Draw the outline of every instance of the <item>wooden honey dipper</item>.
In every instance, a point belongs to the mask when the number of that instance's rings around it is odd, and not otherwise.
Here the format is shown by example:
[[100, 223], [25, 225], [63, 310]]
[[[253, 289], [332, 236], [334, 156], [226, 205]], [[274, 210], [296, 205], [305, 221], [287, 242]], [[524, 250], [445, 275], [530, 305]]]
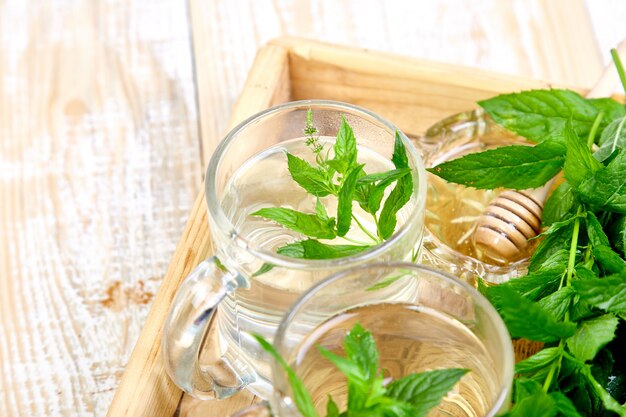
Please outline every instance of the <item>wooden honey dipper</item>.
[[[487, 257], [499, 263], [513, 262], [522, 258], [529, 246], [529, 240], [540, 233], [543, 205], [555, 179], [553, 178], [541, 188], [517, 191], [513, 190], [508, 190], [502, 193], [491, 202], [477, 221], [477, 225], [473, 235], [474, 246]], [[598, 81], [586, 96], [588, 98], [605, 96], [611, 93], [616, 86], [617, 80], [613, 64], [609, 64], [604, 70]], [[626, 41], [622, 41], [617, 49], [618, 55], [623, 56], [626, 52]]]

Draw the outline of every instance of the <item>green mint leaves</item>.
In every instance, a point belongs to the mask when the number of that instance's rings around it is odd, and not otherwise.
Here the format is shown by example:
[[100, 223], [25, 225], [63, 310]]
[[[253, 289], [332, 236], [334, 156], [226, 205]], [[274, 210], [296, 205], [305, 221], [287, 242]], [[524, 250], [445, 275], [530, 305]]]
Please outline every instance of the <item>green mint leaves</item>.
[[285, 245], [277, 250], [277, 253], [286, 256], [302, 259], [331, 259], [354, 255], [371, 248], [369, 245], [331, 245], [320, 242], [314, 239], [307, 239]]
[[[306, 143], [315, 155], [315, 164], [290, 153], [286, 154], [288, 171], [295, 182], [308, 193], [317, 198], [315, 206], [310, 213], [297, 211], [286, 207], [269, 207], [258, 210], [251, 214], [274, 222], [301, 235], [305, 238], [276, 249], [278, 254], [301, 259], [329, 259], [353, 255], [368, 249], [391, 237], [397, 226], [397, 214], [409, 201], [413, 192], [413, 179], [406, 150], [400, 134], [396, 132], [393, 154], [391, 160], [395, 168], [385, 172], [367, 173], [365, 164], [358, 164], [357, 140], [351, 127], [343, 116], [333, 147], [333, 157], [329, 158], [329, 151], [324, 152], [324, 144], [315, 136], [318, 132], [313, 123], [313, 114], [309, 109], [304, 130], [307, 136]], [[353, 213], [355, 202], [371, 217], [371, 225], [363, 224]], [[349, 239], [351, 229], [356, 226], [367, 237], [367, 241]], [[269, 271], [272, 265], [264, 265], [255, 275]], [[336, 200], [336, 211], [325, 206]], [[394, 183], [395, 185], [384, 201], [385, 193]], [[329, 243], [328, 240], [340, 240], [339, 244]], [[336, 213], [336, 218], [328, 215], [329, 211]]]
[[553, 177], [562, 169], [565, 158], [565, 149], [560, 143], [544, 142], [533, 147], [520, 145], [506, 146], [479, 153], [469, 154], [459, 159], [443, 163], [428, 170], [448, 181], [480, 189], [491, 189], [501, 187], [516, 189], [525, 189], [539, 187]]
[[325, 239], [332, 239], [336, 237], [337, 233], [335, 229], [335, 218], [322, 217], [317, 214], [307, 214], [286, 208], [264, 208], [250, 214], [254, 216], [260, 216], [274, 221], [290, 229], [307, 236]]
[[[541, 142], [554, 135], [559, 135], [570, 120], [577, 133], [583, 136], [588, 135], [595, 120], [600, 112], [604, 112], [607, 120], [612, 120], [617, 117], [626, 115], [626, 110], [617, 102], [607, 99], [585, 99], [576, 92], [565, 90], [551, 89], [553, 90], [534, 90], [517, 93], [501, 95], [478, 103], [497, 123], [525, 138], [535, 142]], [[609, 123], [605, 122], [600, 126], [601, 130]]]
[[337, 192], [329, 177], [329, 173], [319, 168], [313, 166], [306, 161], [291, 154], [287, 153], [288, 169], [293, 179], [304, 189], [309, 193], [317, 197], [324, 197]]
[[334, 146], [334, 150], [335, 156], [332, 160], [327, 162], [337, 171], [342, 174], [346, 174], [350, 169], [356, 165], [357, 156], [356, 139], [352, 129], [348, 124], [342, 115], [342, 122], [339, 129]]
[[414, 410], [412, 415], [421, 416], [425, 416], [429, 411], [440, 403], [443, 395], [451, 390], [465, 373], [469, 372], [465, 369], [444, 369], [409, 375], [399, 380], [391, 382], [386, 388], [388, 395], [398, 400], [411, 404]]
[[538, 188], [562, 170], [564, 179], [544, 204], [542, 239], [531, 257], [527, 275], [496, 286], [479, 285], [479, 290], [486, 295], [499, 312], [513, 337], [544, 342], [544, 349], [516, 365], [517, 378], [514, 387], [514, 407], [506, 416], [626, 416], [626, 258], [626, 111], [623, 105], [611, 99], [586, 99], [574, 92], [563, 90], [535, 90], [499, 96], [479, 103], [496, 122], [537, 144], [533, 146], [507, 146], [449, 161], [429, 171], [449, 181], [478, 188], [502, 187], [518, 189]]
[[[413, 184], [411, 175], [404, 175], [398, 179], [396, 185], [389, 195], [383, 206], [378, 224], [378, 233], [379, 237], [386, 240], [393, 234], [397, 221], [397, 213], [409, 200], [411, 196], [413, 188]], [[408, 168], [408, 160], [405, 149], [400, 136], [398, 132], [396, 132], [393, 156], [392, 161], [397, 169], [404, 169]], [[371, 210], [374, 207], [369, 206]]]
[[[425, 417], [430, 410], [438, 405], [446, 395], [468, 371], [467, 369], [443, 369], [411, 374], [385, 385], [379, 363], [378, 351], [372, 334], [364, 329], [357, 323], [345, 337], [343, 346], [346, 356], [340, 356], [321, 347], [317, 347], [321, 354], [332, 363], [346, 376], [348, 387], [347, 411], [341, 412], [330, 395], [326, 407], [326, 417], [370, 416], [403, 417]], [[287, 374], [296, 407], [304, 417], [315, 417], [319, 416], [303, 383], [292, 369], [278, 353], [273, 346], [259, 336], [254, 336], [262, 347], [274, 357]]]
[[288, 380], [293, 392], [293, 397], [298, 409], [303, 416], [304, 417], [317, 417], [317, 413], [310, 395], [309, 393], [300, 379], [289, 365], [285, 361], [271, 344], [262, 337], [258, 335], [253, 335], [254, 337], [264, 350], [270, 354], [280, 365], [284, 369], [288, 376]]

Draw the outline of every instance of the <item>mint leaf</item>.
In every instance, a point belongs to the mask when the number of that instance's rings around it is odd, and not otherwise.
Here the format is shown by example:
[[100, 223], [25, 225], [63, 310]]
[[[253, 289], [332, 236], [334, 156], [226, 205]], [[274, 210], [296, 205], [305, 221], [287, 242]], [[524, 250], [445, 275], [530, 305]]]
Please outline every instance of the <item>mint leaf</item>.
[[319, 197], [323, 197], [333, 193], [333, 191], [323, 171], [320, 169], [313, 166], [305, 160], [291, 154], [287, 152], [288, 168], [292, 178], [305, 190], [312, 195]]
[[624, 149], [626, 142], [626, 116], [614, 120], [604, 129], [599, 142], [600, 148], [592, 155], [601, 162], [606, 160], [615, 150]]
[[339, 192], [338, 198], [337, 221], [337, 236], [345, 236], [348, 231], [349, 231], [352, 218], [352, 204], [357, 180], [362, 169], [363, 165], [356, 165], [350, 172], [345, 179]]
[[366, 331], [357, 322], [344, 339], [344, 347], [347, 357], [359, 367], [362, 374], [368, 382], [372, 382], [378, 375], [378, 353], [373, 336], [370, 332]]
[[278, 254], [295, 258], [310, 259], [331, 259], [354, 255], [369, 249], [373, 246], [366, 245], [333, 245], [325, 244], [313, 239], [308, 239], [288, 244], [277, 249]]
[[356, 163], [357, 152], [356, 143], [356, 139], [352, 129], [342, 115], [342, 120], [336, 139], [334, 146], [334, 153], [335, 155], [333, 161], [337, 162], [332, 167], [342, 174], [346, 174]]
[[584, 279], [572, 281], [572, 285], [581, 298], [581, 299], [598, 308], [610, 313], [622, 314], [626, 312], [626, 273], [621, 273], [598, 279]]
[[[406, 175], [397, 180], [396, 185], [385, 201], [380, 216], [378, 227], [379, 236], [383, 239], [388, 239], [394, 232], [397, 222], [397, 212], [409, 201], [413, 191], [413, 181], [411, 175]], [[408, 157], [400, 134], [396, 130], [392, 161], [397, 169], [408, 168]]]
[[400, 132], [396, 130], [394, 140], [394, 147], [391, 160], [395, 167], [399, 169], [409, 167], [408, 157]]
[[266, 273], [273, 269], [275, 266], [275, 265], [268, 263], [264, 263], [257, 271], [252, 274], [252, 277], [256, 277]]
[[549, 394], [553, 400], [556, 406], [558, 413], [564, 417], [583, 417], [578, 411], [572, 401], [566, 396], [560, 392], [553, 392]]
[[626, 216], [620, 215], [612, 222], [607, 230], [609, 231], [610, 239], [612, 243], [614, 248], [620, 253], [625, 256], [626, 252]]
[[532, 395], [526, 397], [519, 402], [507, 413], [503, 416], [510, 417], [555, 417], [558, 411], [555, 402], [552, 397], [542, 391], [538, 391]]
[[498, 306], [499, 312], [507, 326], [513, 338], [523, 337], [532, 340], [543, 342], [552, 342], [573, 335], [576, 329], [576, 324], [569, 322], [558, 322], [554, 316], [537, 304], [521, 296], [509, 288], [502, 286], [488, 288], [487, 293], [489, 299], [494, 300], [494, 304]]
[[[356, 410], [364, 407], [371, 389], [372, 389], [366, 375], [363, 374], [361, 368], [354, 362], [347, 358], [342, 357], [318, 345], [318, 350], [320, 354], [336, 366], [346, 377], [348, 384], [348, 409]], [[382, 379], [380, 379], [380, 384], [382, 387]]]
[[359, 178], [357, 182], [357, 187], [354, 198], [365, 211], [374, 215], [378, 211], [386, 188], [395, 181], [407, 175], [410, 175], [410, 168], [404, 168], [396, 169], [381, 173], [370, 174]]
[[600, 349], [610, 342], [614, 338], [619, 320], [613, 314], [607, 314], [602, 316], [587, 320], [580, 323], [575, 334], [566, 340], [567, 346], [571, 353], [581, 362], [585, 362], [594, 358]]
[[516, 377], [513, 382], [514, 390], [513, 388], [514, 400], [513, 398], [514, 403], [519, 403], [525, 398], [536, 394], [543, 391], [542, 386], [537, 382], [533, 380], [528, 379], [524, 377]]
[[586, 144], [579, 138], [571, 125], [567, 124], [563, 129], [563, 133], [565, 137], [566, 151], [565, 163], [563, 168], [565, 177], [571, 185], [575, 188], [585, 181], [592, 177], [594, 173], [604, 166], [594, 158]]
[[606, 272], [611, 273], [617, 273], [626, 272], [626, 262], [618, 254], [614, 252], [610, 246], [601, 245], [593, 247], [592, 253], [597, 262], [603, 267]]
[[547, 367], [556, 360], [562, 356], [562, 349], [555, 347], [551, 347], [549, 348], [545, 348], [528, 358], [519, 362], [515, 366], [515, 373], [532, 373]]
[[617, 155], [606, 167], [602, 166], [591, 175], [587, 177], [585, 181], [575, 187], [574, 191], [581, 201], [587, 204], [597, 210], [603, 210], [621, 213], [626, 213], [626, 182], [623, 180], [626, 176], [626, 151], [619, 151]]
[[390, 183], [410, 173], [410, 169], [408, 168], [401, 168], [379, 173], [369, 174], [359, 178], [357, 182], [358, 185], [363, 185], [377, 182], [378, 181], [384, 181]]
[[[563, 269], [556, 264], [553, 266], [547, 266], [531, 273], [523, 277], [507, 281], [499, 286], [509, 288], [524, 297], [531, 300], [537, 300], [546, 296], [557, 290], [563, 274]], [[497, 300], [493, 300], [495, 306], [498, 307]], [[485, 290], [486, 296], [489, 290]], [[567, 261], [565, 256], [565, 266]], [[558, 257], [562, 254], [559, 252]]]
[[538, 235], [536, 236], [547, 236], [555, 233], [561, 229], [572, 224], [577, 220], [585, 217], [584, 212], [579, 214], [575, 214], [561, 221], [556, 222], [552, 223], [550, 227], [546, 230]]
[[571, 185], [567, 182], [562, 182], [551, 194], [545, 203], [542, 218], [542, 226], [547, 227], [556, 222], [564, 220], [564, 219], [572, 216], [576, 211], [576, 204]]
[[602, 226], [593, 212], [586, 212], [586, 224], [587, 234], [592, 245], [593, 246], [609, 246], [610, 244], [609, 240]]
[[538, 301], [538, 305], [551, 314], [558, 320], [563, 320], [565, 314], [569, 309], [573, 301], [576, 292], [570, 287], [565, 286]]
[[624, 105], [611, 98], [593, 98], [589, 99], [585, 99], [589, 102], [600, 112], [600, 111], [604, 112], [604, 117], [600, 127], [599, 134], [603, 133], [603, 131], [610, 123], [616, 119], [620, 118], [626, 114], [626, 110]]
[[424, 416], [433, 408], [437, 406], [446, 395], [469, 370], [465, 369], [452, 368], [448, 369], [436, 370], [413, 374], [392, 382], [387, 387], [387, 395], [395, 399], [411, 404], [414, 408], [414, 412], [413, 416], [419, 417]]
[[[372, 214], [378, 213], [385, 189], [395, 181], [407, 175], [410, 175], [410, 168], [400, 168], [383, 173], [373, 174], [359, 178], [357, 185], [356, 199], [364, 210]], [[375, 185], [372, 180], [379, 182]]]
[[622, 417], [626, 417], [626, 408], [618, 403], [595, 378], [592, 373], [590, 367], [567, 353], [565, 353], [563, 357], [567, 360], [565, 365], [569, 367], [588, 384], [594, 394], [599, 398], [606, 409], [614, 412]]
[[334, 229], [334, 221], [327, 221], [321, 220], [315, 215], [307, 214], [286, 208], [264, 208], [250, 214], [253, 216], [259, 216], [274, 221], [279, 224], [290, 229], [307, 236], [326, 239], [333, 239], [337, 235]]
[[524, 374], [524, 378], [543, 384], [547, 377], [553, 362], [560, 360], [563, 352], [561, 348], [555, 347], [548, 347], [550, 348], [545, 348], [534, 355], [516, 364], [515, 369], [516, 374]]
[[[624, 114], [624, 108], [619, 109], [616, 105], [620, 103], [611, 103], [604, 100], [587, 100], [575, 92], [567, 90], [553, 89], [549, 90], [533, 90], [510, 94], [505, 94], [477, 102], [497, 123], [514, 132], [532, 141], [540, 142], [549, 137], [560, 134], [562, 130], [571, 118], [574, 130], [581, 136], [586, 136], [589, 132], [597, 115], [601, 111], [613, 115]], [[604, 127], [607, 122], [602, 122], [600, 129]]]
[[565, 150], [562, 145], [550, 142], [544, 142], [533, 147], [518, 145], [504, 146], [478, 153], [469, 154], [454, 160], [445, 162], [433, 168], [428, 169], [428, 171], [448, 181], [479, 189], [491, 189], [502, 187], [520, 190], [539, 187], [544, 184], [561, 170], [565, 157]]
[[529, 272], [534, 272], [543, 267], [555, 257], [559, 260], [559, 265], [562, 265], [562, 260], [568, 258], [569, 254], [569, 246], [571, 239], [573, 228], [572, 224], [568, 226], [560, 229], [554, 233], [547, 236], [542, 240], [535, 250], [530, 259]]
[[280, 365], [284, 369], [288, 376], [288, 380], [292, 390], [295, 403], [303, 417], [318, 417], [316, 410], [310, 395], [306, 389], [301, 379], [296, 374], [292, 368], [288, 365], [272, 345], [261, 336], [253, 333], [253, 336], [265, 351], [269, 353]]
[[412, 187], [412, 180], [411, 176], [406, 176], [400, 179], [385, 201], [380, 215], [378, 227], [379, 236], [383, 239], [388, 239], [393, 233], [397, 224], [397, 213], [410, 199], [413, 190]]
[[316, 205], [315, 210], [317, 218], [321, 221], [325, 223], [331, 222], [331, 218], [329, 218], [327, 211], [325, 207], [321, 202], [319, 198], [317, 198], [316, 201]]
[[326, 409], [326, 417], [339, 417], [340, 415], [338, 407], [330, 395], [329, 394]]

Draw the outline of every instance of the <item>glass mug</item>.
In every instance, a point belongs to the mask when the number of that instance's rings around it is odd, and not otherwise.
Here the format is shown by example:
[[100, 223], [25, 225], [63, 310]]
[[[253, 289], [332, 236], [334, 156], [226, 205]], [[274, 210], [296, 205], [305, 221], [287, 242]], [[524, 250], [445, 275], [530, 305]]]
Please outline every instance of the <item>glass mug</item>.
[[[311, 150], [306, 148], [303, 131], [308, 109], [312, 110], [314, 124], [323, 143], [325, 138], [336, 137], [343, 116], [354, 130], [361, 159], [365, 158], [370, 173], [393, 169], [390, 160], [393, 150], [396, 127], [380, 117], [364, 109], [347, 104], [329, 101], [300, 101], [285, 104], [266, 110], [247, 119], [232, 130], [219, 145], [209, 163], [205, 184], [209, 224], [216, 254], [199, 265], [185, 280], [178, 291], [164, 328], [162, 347], [166, 370], [173, 382], [186, 392], [200, 399], [225, 398], [245, 387], [262, 398], [267, 398], [271, 390], [269, 356], [264, 353], [250, 334], [257, 333], [272, 341], [281, 318], [302, 292], [333, 273], [373, 261], [408, 260], [415, 256], [421, 246], [426, 188], [424, 167], [418, 152], [403, 133], [399, 133], [406, 149], [414, 187], [411, 199], [398, 213], [398, 225], [392, 237], [367, 251], [336, 259], [314, 260], [297, 259], [277, 254], [273, 248], [297, 239], [298, 235], [268, 221], [248, 215], [263, 207], [288, 206], [297, 210], [314, 212], [315, 198], [308, 194], [289, 177], [284, 150], [303, 155]], [[216, 338], [206, 336], [212, 319], [210, 329], [218, 334]], [[260, 268], [265, 265], [275, 265], [268, 272]], [[329, 217], [334, 214], [329, 206]]]
[[[530, 245], [525, 258], [502, 264], [484, 257], [473, 243], [472, 235], [478, 219], [489, 203], [505, 190], [477, 190], [473, 188], [447, 182], [433, 174], [427, 173], [428, 190], [427, 195], [424, 246], [423, 251], [424, 262], [449, 272], [475, 285], [477, 275], [490, 284], [498, 284], [525, 274], [529, 255], [534, 245]], [[449, 160], [455, 159], [471, 153], [480, 152], [502, 146], [530, 144], [527, 140], [514, 134], [499, 126], [488, 117], [481, 108], [473, 111], [457, 114], [442, 120], [429, 128], [418, 144], [424, 151], [424, 162], [427, 167], [432, 167]]]
[[[320, 415], [324, 415], [328, 394], [332, 395], [340, 410], [345, 410], [347, 388], [342, 374], [318, 352], [316, 346], [320, 345], [340, 356], [345, 356], [342, 346], [343, 338], [356, 322], [373, 334], [379, 353], [379, 364], [385, 378], [397, 379], [415, 372], [451, 368], [466, 368], [470, 370], [436, 408], [430, 411], [429, 416], [485, 417], [502, 414], [509, 408], [514, 370], [514, 356], [510, 337], [505, 325], [489, 301], [468, 284], [449, 274], [429, 267], [406, 263], [376, 263], [337, 273], [308, 290], [294, 305], [281, 322], [273, 345], [301, 379], [308, 390]], [[277, 417], [295, 417], [300, 415], [296, 408], [287, 375], [275, 360], [272, 364], [274, 391], [271, 401], [271, 415], [266, 404], [254, 406], [238, 413], [237, 417], [256, 417], [273, 415]]]

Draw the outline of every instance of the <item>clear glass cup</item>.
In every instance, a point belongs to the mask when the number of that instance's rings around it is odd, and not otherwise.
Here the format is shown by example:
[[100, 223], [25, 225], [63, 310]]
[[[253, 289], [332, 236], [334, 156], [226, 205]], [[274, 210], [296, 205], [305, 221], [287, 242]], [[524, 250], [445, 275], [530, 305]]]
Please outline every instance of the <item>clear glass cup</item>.
[[[525, 274], [529, 256], [535, 245], [530, 245], [526, 256], [522, 259], [504, 264], [496, 262], [484, 256], [474, 247], [472, 236], [478, 218], [489, 204], [505, 189], [487, 190], [479, 190], [448, 182], [428, 172], [427, 177], [428, 186], [425, 227], [423, 262], [449, 272], [475, 285], [477, 276], [483, 277], [488, 283], [497, 284]], [[430, 127], [424, 136], [417, 141], [416, 145], [424, 150], [423, 154], [425, 165], [429, 167], [473, 153], [508, 145], [529, 145], [528, 140], [515, 135], [494, 123], [482, 109], [458, 114], [445, 119]]]
[[[363, 108], [331, 101], [300, 101], [281, 105], [254, 115], [233, 129], [219, 145], [210, 161], [206, 177], [206, 194], [209, 223], [215, 256], [200, 264], [180, 287], [165, 325], [162, 345], [165, 367], [172, 380], [187, 393], [201, 399], [224, 398], [245, 387], [265, 399], [271, 392], [269, 356], [262, 351], [250, 333], [258, 333], [272, 341], [281, 318], [301, 293], [331, 274], [342, 270], [354, 268], [366, 262], [413, 259], [421, 248], [426, 187], [423, 164], [417, 151], [403, 133], [399, 133], [406, 149], [414, 187], [411, 199], [398, 214], [398, 225], [392, 237], [371, 249], [354, 255], [329, 260], [307, 260], [288, 257], [276, 253], [274, 248], [298, 238], [284, 229], [249, 214], [262, 207], [289, 206], [298, 210], [314, 212], [315, 199], [290, 180], [284, 181], [288, 174], [284, 149], [293, 147], [293, 138], [303, 138], [307, 111], [312, 110], [314, 123], [321, 138], [336, 136], [343, 116], [354, 130], [360, 155], [368, 158], [369, 174], [385, 160], [388, 165], [393, 151], [396, 126]], [[206, 337], [210, 320], [216, 337]], [[263, 265], [274, 265], [273, 269], [257, 275]]]
[[[501, 415], [509, 408], [514, 369], [514, 357], [510, 336], [501, 318], [489, 302], [470, 285], [446, 273], [428, 267], [405, 263], [385, 263], [368, 265], [335, 274], [307, 291], [294, 305], [281, 322], [274, 344], [281, 355], [294, 369], [310, 392], [319, 414], [323, 416], [328, 394], [332, 395], [343, 412], [346, 396], [345, 379], [331, 363], [321, 357], [315, 347], [319, 344], [339, 355], [346, 356], [340, 346], [345, 334], [357, 322], [372, 333], [379, 351], [380, 363], [385, 378], [397, 379], [412, 373], [445, 368], [466, 368], [470, 370], [436, 408], [428, 416], [467, 416], [480, 417]], [[273, 365], [274, 392], [271, 401], [272, 415], [279, 417], [299, 417], [286, 373], [275, 361]], [[262, 405], [243, 411], [240, 416], [260, 416], [267, 412]]]

